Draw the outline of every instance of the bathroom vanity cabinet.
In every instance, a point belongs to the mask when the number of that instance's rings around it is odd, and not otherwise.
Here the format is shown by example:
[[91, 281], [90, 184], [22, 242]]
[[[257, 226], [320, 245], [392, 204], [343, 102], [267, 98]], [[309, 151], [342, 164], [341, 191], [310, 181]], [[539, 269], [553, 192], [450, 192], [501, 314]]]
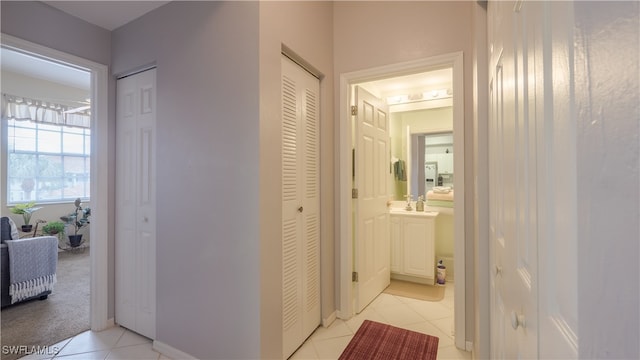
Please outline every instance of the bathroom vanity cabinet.
[[390, 215], [391, 269], [391, 277], [395, 279], [430, 284], [435, 284], [435, 222], [438, 212], [422, 212], [398, 210], [391, 210]]

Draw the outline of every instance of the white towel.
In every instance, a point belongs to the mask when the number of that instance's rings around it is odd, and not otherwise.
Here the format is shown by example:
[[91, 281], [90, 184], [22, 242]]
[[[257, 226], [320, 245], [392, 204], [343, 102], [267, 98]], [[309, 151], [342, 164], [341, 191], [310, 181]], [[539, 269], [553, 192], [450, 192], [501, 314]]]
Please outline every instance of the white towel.
[[443, 194], [447, 194], [452, 191], [452, 188], [450, 187], [440, 186], [433, 187], [433, 193]]
[[427, 200], [446, 201], [448, 201], [453, 202], [454, 198], [454, 192], [452, 189], [451, 191], [445, 194], [439, 193], [437, 193], [433, 191], [428, 191], [426, 196]]

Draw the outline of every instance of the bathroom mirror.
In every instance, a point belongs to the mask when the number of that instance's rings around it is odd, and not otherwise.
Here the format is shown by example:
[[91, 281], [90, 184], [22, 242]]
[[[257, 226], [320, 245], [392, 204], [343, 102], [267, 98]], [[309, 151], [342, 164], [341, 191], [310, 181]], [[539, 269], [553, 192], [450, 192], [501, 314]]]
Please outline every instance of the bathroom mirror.
[[436, 186], [446, 186], [453, 187], [453, 134], [450, 130], [446, 132], [420, 133], [414, 133], [410, 134], [410, 167], [407, 188], [413, 199], [417, 199], [421, 195], [426, 196], [427, 192]]
[[406, 201], [406, 195], [410, 193], [414, 201], [419, 195], [425, 195], [428, 190], [434, 186], [438, 186], [438, 178], [442, 176], [441, 186], [453, 186], [453, 115], [451, 107], [436, 108], [412, 111], [391, 113], [391, 126], [390, 130], [391, 142], [391, 158], [392, 188], [393, 200]]

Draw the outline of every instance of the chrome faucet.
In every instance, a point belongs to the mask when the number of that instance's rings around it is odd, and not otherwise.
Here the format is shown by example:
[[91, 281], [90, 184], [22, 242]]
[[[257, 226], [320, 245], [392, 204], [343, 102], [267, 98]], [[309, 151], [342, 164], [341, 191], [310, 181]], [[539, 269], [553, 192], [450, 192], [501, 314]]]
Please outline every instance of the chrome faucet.
[[413, 195], [409, 194], [405, 196], [407, 199], [407, 204], [405, 208], [406, 211], [412, 211], [413, 209], [411, 205], [412, 197], [412, 196]]

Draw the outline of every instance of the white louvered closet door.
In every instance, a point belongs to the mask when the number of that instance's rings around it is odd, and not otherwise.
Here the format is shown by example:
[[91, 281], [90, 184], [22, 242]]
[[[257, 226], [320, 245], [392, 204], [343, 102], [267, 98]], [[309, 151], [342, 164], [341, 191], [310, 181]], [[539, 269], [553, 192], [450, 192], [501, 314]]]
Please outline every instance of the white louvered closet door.
[[320, 324], [320, 256], [319, 237], [320, 233], [319, 192], [319, 80], [283, 55], [281, 60], [282, 66], [282, 240], [283, 262], [283, 351], [285, 358], [290, 356]]

